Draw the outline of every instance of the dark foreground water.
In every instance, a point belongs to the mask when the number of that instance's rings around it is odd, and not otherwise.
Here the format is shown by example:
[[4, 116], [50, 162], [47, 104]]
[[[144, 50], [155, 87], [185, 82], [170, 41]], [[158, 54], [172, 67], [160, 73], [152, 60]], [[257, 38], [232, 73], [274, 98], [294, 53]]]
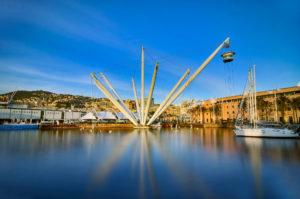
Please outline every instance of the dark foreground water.
[[121, 130], [86, 132], [77, 130], [25, 131], [0, 131], [0, 198], [98, 198], [244, 198], [284, 198], [293, 199], [300, 198], [300, 140], [246, 138], [235, 138], [231, 129], [207, 129], [149, 130]]

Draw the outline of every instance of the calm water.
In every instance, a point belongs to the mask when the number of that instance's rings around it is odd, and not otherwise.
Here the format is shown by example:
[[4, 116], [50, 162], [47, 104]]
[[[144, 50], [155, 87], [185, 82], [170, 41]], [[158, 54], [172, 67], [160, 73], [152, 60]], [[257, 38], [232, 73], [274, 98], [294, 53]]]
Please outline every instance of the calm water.
[[149, 130], [122, 130], [85, 132], [77, 130], [25, 131], [0, 131], [0, 198], [113, 198], [257, 198], [300, 198], [300, 140], [265, 139], [253, 138], [235, 138], [231, 129], [207, 129]]

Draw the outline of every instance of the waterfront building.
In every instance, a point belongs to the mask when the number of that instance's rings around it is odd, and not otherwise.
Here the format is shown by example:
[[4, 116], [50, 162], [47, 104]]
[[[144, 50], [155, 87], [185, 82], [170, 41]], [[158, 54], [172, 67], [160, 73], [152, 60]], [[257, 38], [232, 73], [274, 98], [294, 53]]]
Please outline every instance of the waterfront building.
[[79, 121], [80, 118], [83, 113], [78, 111], [53, 110], [47, 109], [39, 109], [19, 108], [1, 108], [0, 111], [0, 124], [11, 123], [19, 123], [23, 122], [28, 123], [38, 123], [42, 121], [49, 121], [53, 123], [56, 122], [74, 122]]
[[[292, 87], [272, 90], [257, 92], [257, 101], [258, 117], [260, 121], [271, 122], [296, 123], [300, 123], [300, 86]], [[215, 103], [212, 103], [212, 100], [206, 100], [200, 105], [195, 106], [190, 108], [190, 112], [192, 123], [211, 123], [232, 122], [234, 121], [239, 108], [239, 105], [243, 96], [241, 94], [236, 96], [232, 96], [215, 99]], [[248, 118], [247, 109], [244, 104], [244, 117], [247, 121]]]

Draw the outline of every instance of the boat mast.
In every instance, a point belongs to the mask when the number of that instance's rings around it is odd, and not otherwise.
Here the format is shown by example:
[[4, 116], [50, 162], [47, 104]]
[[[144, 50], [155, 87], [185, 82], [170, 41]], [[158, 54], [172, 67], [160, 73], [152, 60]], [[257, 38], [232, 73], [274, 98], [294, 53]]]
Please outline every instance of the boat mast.
[[253, 115], [252, 112], [252, 95], [251, 90], [252, 92], [251, 76], [251, 70], [252, 70], [251, 68], [248, 74], [249, 84], [249, 115], [250, 125], [254, 124], [253, 123], [252, 116]]
[[278, 116], [277, 105], [277, 101], [276, 90], [274, 91], [275, 103], [275, 108], [276, 112], [275, 117], [275, 121], [278, 122]]
[[[241, 110], [243, 107], [244, 102], [246, 94], [249, 94], [247, 93], [248, 91], [248, 83], [246, 80], [246, 83], [244, 87], [243, 97], [242, 97], [239, 107], [236, 117], [234, 126], [236, 126], [238, 122], [239, 115], [241, 113], [241, 118], [242, 124], [243, 122], [243, 112], [242, 114], [241, 111]], [[223, 99], [221, 103], [222, 105], [223, 101]], [[223, 115], [222, 116], [223, 118]]]
[[257, 108], [256, 93], [256, 86], [255, 71], [255, 65], [253, 65], [253, 75], [254, 89], [254, 114], [255, 112], [254, 117], [255, 117], [254, 120], [254, 124], [256, 128], [257, 119], [258, 120], [257, 112]]

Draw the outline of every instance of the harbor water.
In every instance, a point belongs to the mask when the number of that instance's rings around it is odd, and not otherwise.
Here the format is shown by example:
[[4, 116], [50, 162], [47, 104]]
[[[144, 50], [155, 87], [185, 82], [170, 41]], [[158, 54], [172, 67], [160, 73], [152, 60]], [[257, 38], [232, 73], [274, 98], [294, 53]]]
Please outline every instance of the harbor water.
[[169, 129], [153, 130], [145, 129], [81, 130], [22, 130], [0, 131], [0, 198], [109, 198], [250, 198], [300, 198], [300, 139], [237, 138], [230, 128], [183, 128], [181, 129]]

